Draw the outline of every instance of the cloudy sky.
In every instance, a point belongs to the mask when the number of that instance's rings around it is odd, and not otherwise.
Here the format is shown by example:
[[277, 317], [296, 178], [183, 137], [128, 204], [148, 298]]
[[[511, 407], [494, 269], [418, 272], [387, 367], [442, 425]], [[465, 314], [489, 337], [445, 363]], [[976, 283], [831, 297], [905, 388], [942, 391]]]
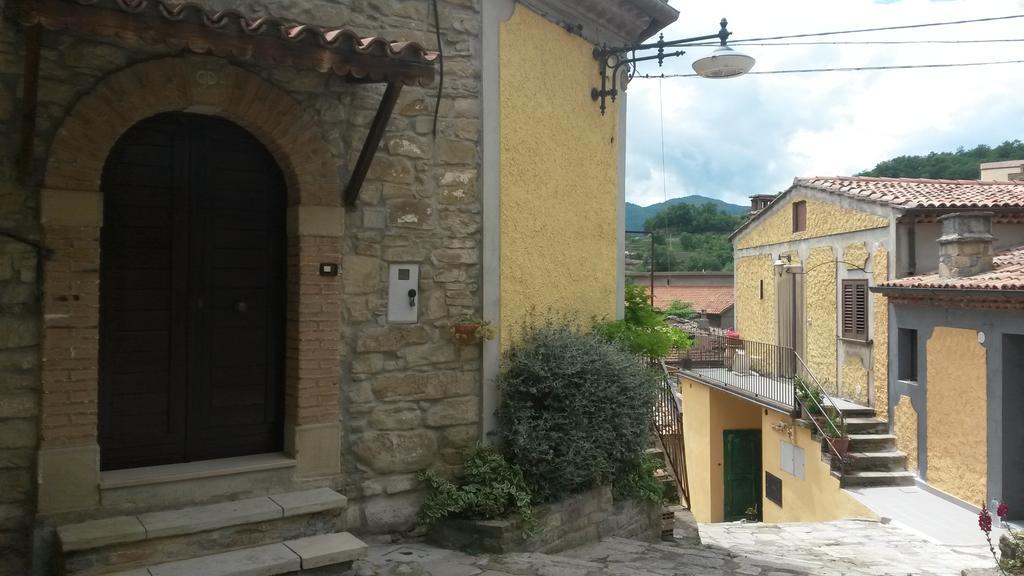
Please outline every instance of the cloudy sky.
[[[951, 150], [1024, 138], [1024, 63], [988, 67], [746, 76], [727, 80], [693, 78], [635, 79], [628, 87], [627, 200], [644, 206], [682, 195], [699, 194], [745, 205], [750, 194], [783, 191], [796, 176], [853, 174], [894, 156]], [[733, 40], [748, 38], [1024, 14], [1024, 0], [669, 0], [682, 16], [665, 33], [667, 40], [715, 33], [722, 16], [728, 17]], [[749, 46], [739, 49], [757, 59], [756, 70], [1024, 60], [1024, 42], [972, 44]], [[1024, 39], [1024, 18], [994, 22], [814, 38], [791, 41], [876, 40]], [[712, 48], [693, 47], [682, 57], [668, 61], [660, 71], [655, 63], [643, 63], [640, 73], [691, 73], [691, 63]], [[664, 171], [662, 162], [661, 127], [664, 131]]]

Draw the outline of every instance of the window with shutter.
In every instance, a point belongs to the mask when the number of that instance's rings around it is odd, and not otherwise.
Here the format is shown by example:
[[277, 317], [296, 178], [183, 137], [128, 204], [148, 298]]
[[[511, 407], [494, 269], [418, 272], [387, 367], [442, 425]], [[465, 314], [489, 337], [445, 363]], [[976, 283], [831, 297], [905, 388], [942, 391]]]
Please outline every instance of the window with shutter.
[[806, 201], [799, 201], [792, 204], [792, 225], [793, 233], [805, 231], [807, 226], [806, 219]]
[[844, 280], [842, 284], [842, 334], [843, 338], [862, 340], [867, 340], [867, 302], [868, 284], [867, 280]]

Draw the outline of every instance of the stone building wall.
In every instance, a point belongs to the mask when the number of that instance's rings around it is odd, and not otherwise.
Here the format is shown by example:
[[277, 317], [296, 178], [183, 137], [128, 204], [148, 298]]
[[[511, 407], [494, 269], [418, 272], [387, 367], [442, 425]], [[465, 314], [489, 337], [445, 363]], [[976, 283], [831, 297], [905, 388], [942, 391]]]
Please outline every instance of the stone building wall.
[[[340, 417], [344, 431], [341, 476], [330, 483], [364, 504], [368, 529], [391, 529], [406, 525], [415, 509], [414, 469], [457, 466], [460, 452], [478, 437], [479, 349], [456, 346], [446, 335], [447, 321], [465, 312], [479, 315], [480, 239], [480, 204], [478, 191], [480, 99], [479, 0], [438, 0], [446, 66], [437, 140], [431, 136], [437, 87], [405, 87], [356, 209], [348, 213], [342, 248], [341, 307], [333, 312], [341, 317]], [[25, 574], [35, 498], [33, 479], [39, 427], [41, 291], [36, 247], [0, 236], [0, 487], [0, 573]], [[140, 61], [178, 54], [164, 49], [127, 49], [105, 42], [49, 31], [43, 32], [34, 169], [29, 180], [19, 184], [14, 169], [19, 131], [24, 40], [21, 27], [5, 19], [0, 31], [0, 231], [45, 243], [39, 223], [41, 177], [54, 135], [75, 103], [107, 75]], [[345, 182], [375, 112], [384, 87], [347, 84], [337, 77], [312, 71], [281, 68], [262, 69], [245, 62], [235, 62], [294, 96], [319, 126]], [[286, 18], [347, 27], [363, 33], [436, 45], [427, 3], [350, 1], [338, 3], [271, 4], [261, 8]], [[421, 315], [417, 325], [389, 326], [385, 323], [387, 265], [390, 261], [421, 264]], [[95, 426], [96, 400], [82, 397], [78, 412], [58, 415], [67, 426]], [[95, 370], [95, 361], [83, 360], [68, 370]]]

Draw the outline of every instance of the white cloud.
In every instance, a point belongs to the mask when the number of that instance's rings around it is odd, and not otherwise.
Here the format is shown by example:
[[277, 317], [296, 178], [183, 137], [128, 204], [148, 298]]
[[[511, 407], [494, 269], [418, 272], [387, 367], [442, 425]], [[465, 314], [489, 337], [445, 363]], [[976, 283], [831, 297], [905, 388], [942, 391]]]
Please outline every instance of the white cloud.
[[[643, 205], [664, 200], [662, 188], [661, 125], [664, 121], [665, 168], [668, 198], [695, 193], [744, 204], [749, 194], [774, 192], [786, 188], [795, 176], [852, 174], [896, 155], [925, 153], [1024, 138], [1024, 64], [988, 67], [748, 76], [718, 81], [695, 78], [637, 79], [629, 86], [627, 156], [627, 200]], [[944, 1], [914, 0], [880, 3], [869, 0], [764, 2], [755, 0], [673, 1], [681, 19], [664, 33], [668, 39], [713, 33], [721, 16], [728, 16], [735, 39], [987, 17], [1020, 13], [1024, 0], [948, 0]], [[995, 44], [744, 47], [757, 61], [756, 70], [940, 63], [1024, 59], [1024, 42]], [[870, 40], [1021, 38], [1024, 20], [1007, 21], [806, 39]], [[692, 46], [687, 55], [668, 62], [659, 71], [656, 64], [645, 64], [640, 73], [689, 73], [692, 60], [710, 49]]]

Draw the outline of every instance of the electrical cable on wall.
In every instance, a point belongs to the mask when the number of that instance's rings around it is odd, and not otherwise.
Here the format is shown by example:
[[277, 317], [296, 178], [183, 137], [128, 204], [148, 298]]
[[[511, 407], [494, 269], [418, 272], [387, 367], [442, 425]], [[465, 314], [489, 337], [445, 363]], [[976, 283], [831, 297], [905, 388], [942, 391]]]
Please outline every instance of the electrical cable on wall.
[[433, 121], [432, 132], [433, 139], [436, 141], [439, 112], [443, 92], [444, 76], [444, 56], [443, 45], [439, 21], [439, 14], [437, 0], [432, 1], [436, 38], [438, 49], [438, 63], [439, 71], [438, 88]]

